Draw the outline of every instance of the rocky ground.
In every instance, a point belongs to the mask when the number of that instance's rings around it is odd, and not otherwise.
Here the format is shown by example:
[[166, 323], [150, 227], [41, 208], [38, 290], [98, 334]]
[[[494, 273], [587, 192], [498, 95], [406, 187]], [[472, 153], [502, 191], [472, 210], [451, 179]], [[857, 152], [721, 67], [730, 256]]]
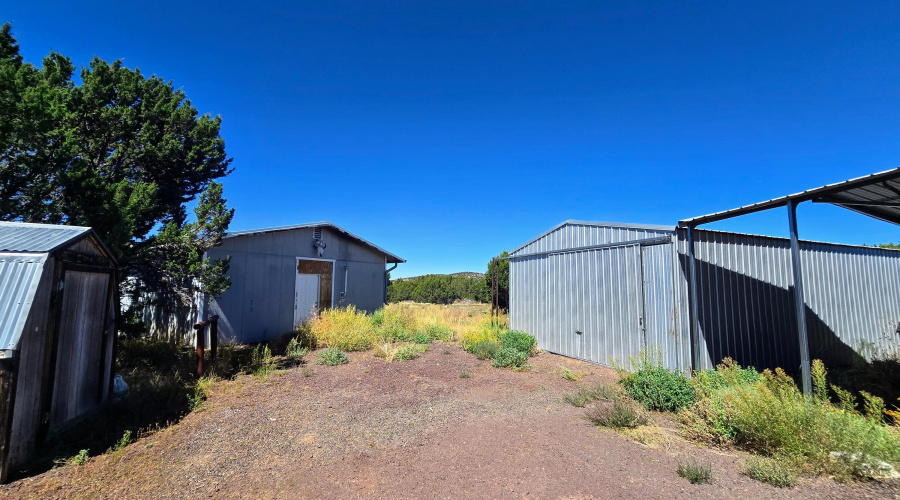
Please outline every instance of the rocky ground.
[[[795, 488], [779, 489], [753, 480], [740, 473], [746, 454], [701, 448], [678, 437], [677, 426], [662, 414], [653, 416], [661, 427], [637, 438], [590, 425], [582, 416], [584, 411], [562, 402], [562, 395], [576, 384], [561, 377], [561, 366], [586, 375], [580, 383], [615, 382], [612, 370], [545, 353], [531, 359], [532, 371], [518, 372], [495, 368], [454, 346], [434, 343], [430, 351], [414, 361], [388, 363], [367, 353], [350, 354], [350, 364], [334, 367], [308, 365], [277, 372], [264, 379], [248, 376], [216, 384], [205, 406], [173, 426], [132, 443], [123, 450], [92, 457], [85, 465], [62, 467], [0, 487], [1, 496], [33, 498], [555, 498], [852, 498], [899, 498], [893, 486], [874, 483], [844, 485], [827, 478], [805, 478]], [[714, 482], [709, 485], [693, 485], [675, 473], [679, 461], [710, 463]]]

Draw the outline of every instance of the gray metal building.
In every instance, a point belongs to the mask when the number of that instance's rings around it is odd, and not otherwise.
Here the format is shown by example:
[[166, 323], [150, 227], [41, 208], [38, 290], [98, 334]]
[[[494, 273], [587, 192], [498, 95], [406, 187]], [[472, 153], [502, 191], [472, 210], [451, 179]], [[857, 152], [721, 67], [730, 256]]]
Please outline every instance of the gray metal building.
[[219, 300], [214, 300], [201, 309], [202, 316], [198, 320], [219, 314], [219, 333], [223, 340], [245, 343], [269, 340], [293, 331], [296, 325], [306, 319], [317, 309], [352, 305], [361, 310], [372, 312], [383, 306], [386, 296], [386, 272], [405, 260], [329, 222], [318, 222], [291, 226], [229, 233], [218, 247], [209, 250], [208, 256], [213, 259], [231, 256], [230, 270], [231, 286]]
[[90, 228], [82, 227], [0, 222], [0, 481], [6, 482], [7, 472], [25, 464], [36, 446], [47, 436], [103, 406], [109, 396], [115, 327], [116, 261]]
[[[668, 226], [567, 221], [510, 252], [510, 327], [536, 335], [541, 349], [606, 365], [626, 361], [649, 345], [660, 348], [667, 368], [688, 371], [692, 366], [687, 229]], [[692, 229], [697, 276], [699, 368], [710, 368], [727, 356], [743, 364], [763, 368], [780, 366], [793, 371], [801, 365], [793, 300], [790, 243], [789, 239]], [[900, 319], [900, 251], [876, 248], [803, 241], [799, 242], [805, 287], [805, 315], [808, 327], [810, 355], [832, 365], [849, 363], [854, 357], [899, 349], [900, 335], [895, 329]]]

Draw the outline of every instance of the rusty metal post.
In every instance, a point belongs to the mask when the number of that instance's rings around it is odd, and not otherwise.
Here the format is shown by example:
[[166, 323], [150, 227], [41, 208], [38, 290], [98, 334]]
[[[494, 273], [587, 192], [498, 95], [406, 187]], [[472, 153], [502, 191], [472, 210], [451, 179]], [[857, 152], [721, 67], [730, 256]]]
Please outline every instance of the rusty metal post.
[[211, 365], [215, 366], [214, 365], [216, 359], [218, 343], [218, 330], [217, 326], [218, 320], [218, 316], [216, 315], [210, 318], [210, 339], [211, 361]]
[[205, 322], [202, 322], [195, 325], [194, 326], [195, 331], [197, 363], [197, 376], [202, 377], [204, 370], [204, 361], [205, 339]]

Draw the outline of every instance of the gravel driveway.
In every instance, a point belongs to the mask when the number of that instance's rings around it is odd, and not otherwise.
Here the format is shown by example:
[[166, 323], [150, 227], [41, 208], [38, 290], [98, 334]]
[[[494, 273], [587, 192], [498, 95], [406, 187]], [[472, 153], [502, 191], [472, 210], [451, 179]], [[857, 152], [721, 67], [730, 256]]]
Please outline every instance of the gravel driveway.
[[[125, 450], [95, 457], [82, 467], [66, 466], [1, 487], [0, 495], [11, 497], [59, 498], [77, 497], [134, 498], [591, 498], [898, 498], [893, 488], [878, 484], [841, 485], [827, 478], [803, 479], [796, 488], [777, 489], [739, 474], [745, 455], [698, 447], [679, 438], [675, 425], [662, 415], [654, 416], [664, 429], [663, 438], [642, 443], [616, 432], [591, 426], [580, 415], [584, 412], [561, 401], [562, 395], [575, 384], [560, 377], [561, 366], [586, 374], [581, 383], [614, 382], [613, 370], [545, 353], [531, 359], [530, 372], [515, 372], [495, 368], [454, 346], [434, 343], [431, 350], [416, 360], [388, 364], [368, 353], [350, 354], [351, 363], [336, 367], [309, 365], [272, 374], [265, 380], [249, 376], [217, 384], [205, 406], [173, 426], [129, 445]], [[678, 462], [692, 459], [712, 464], [714, 483], [694, 486], [675, 474]]]

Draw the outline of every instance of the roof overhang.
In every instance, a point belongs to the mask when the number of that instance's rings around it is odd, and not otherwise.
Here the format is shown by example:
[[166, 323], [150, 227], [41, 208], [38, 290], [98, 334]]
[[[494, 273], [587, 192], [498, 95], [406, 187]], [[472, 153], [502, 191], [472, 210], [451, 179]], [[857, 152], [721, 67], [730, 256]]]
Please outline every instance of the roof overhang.
[[789, 203], [798, 203], [807, 201], [832, 204], [887, 222], [900, 225], [900, 167], [866, 176], [828, 185], [794, 194], [720, 212], [679, 221], [679, 227], [692, 227], [787, 205]]
[[369, 247], [385, 255], [388, 263], [405, 263], [405, 260], [362, 238], [330, 222], [325, 221], [321, 222], [317, 222], [293, 225], [250, 230], [237, 231], [228, 233], [222, 238], [232, 238], [267, 233], [310, 228], [323, 227], [327, 227], [345, 236]]

